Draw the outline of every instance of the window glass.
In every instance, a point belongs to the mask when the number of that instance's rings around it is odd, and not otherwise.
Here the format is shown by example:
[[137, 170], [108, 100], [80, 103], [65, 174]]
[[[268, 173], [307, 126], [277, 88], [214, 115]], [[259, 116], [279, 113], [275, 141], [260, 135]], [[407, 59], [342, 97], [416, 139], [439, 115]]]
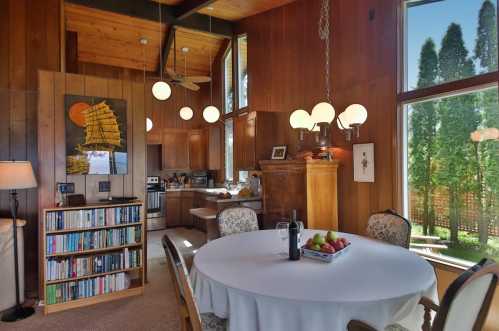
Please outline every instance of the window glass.
[[239, 102], [238, 104], [240, 109], [248, 106], [248, 83], [247, 60], [247, 36], [243, 35], [238, 37], [238, 84]]
[[[447, 245], [447, 249], [438, 248], [432, 249], [432, 253], [439, 254], [469, 261], [476, 262], [485, 256], [498, 260], [499, 256], [499, 110], [497, 87], [493, 87], [448, 97], [434, 99], [405, 106], [405, 155], [407, 161], [406, 174], [406, 212], [413, 225], [413, 235], [435, 236], [440, 238], [433, 243]], [[425, 244], [427, 240], [417, 240], [413, 239], [414, 243]], [[431, 250], [421, 246], [420, 249]]]
[[233, 181], [234, 176], [233, 175], [233, 118], [228, 118], [225, 122], [225, 181]]
[[233, 71], [232, 50], [230, 46], [225, 55], [224, 60], [224, 110], [226, 114], [231, 113], [233, 110]]
[[497, 0], [415, 0], [406, 2], [405, 61], [405, 91], [417, 89], [457, 80], [497, 70], [497, 23], [496, 10]]

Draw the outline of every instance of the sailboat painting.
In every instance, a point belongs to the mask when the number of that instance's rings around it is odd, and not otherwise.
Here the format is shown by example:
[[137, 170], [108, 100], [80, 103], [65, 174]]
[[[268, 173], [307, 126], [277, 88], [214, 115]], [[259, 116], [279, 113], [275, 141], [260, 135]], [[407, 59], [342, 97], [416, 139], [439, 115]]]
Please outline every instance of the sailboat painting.
[[127, 107], [126, 100], [73, 95], [65, 95], [66, 128], [66, 173], [72, 175], [122, 175], [127, 174], [128, 163], [127, 142], [127, 122], [126, 117]]

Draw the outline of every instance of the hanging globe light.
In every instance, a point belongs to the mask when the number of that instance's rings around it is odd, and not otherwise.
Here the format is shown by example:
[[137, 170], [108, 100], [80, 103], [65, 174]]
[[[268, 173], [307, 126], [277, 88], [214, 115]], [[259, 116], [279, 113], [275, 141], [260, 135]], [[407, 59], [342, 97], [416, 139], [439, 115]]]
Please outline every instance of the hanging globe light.
[[347, 117], [350, 122], [350, 125], [354, 124], [355, 125], [360, 125], [364, 124], [367, 119], [367, 111], [365, 107], [359, 104], [353, 104], [349, 106], [348, 106], [345, 111]]
[[155, 98], [161, 101], [167, 100], [171, 95], [171, 87], [166, 82], [162, 81], [157, 81], [152, 87], [152, 93]]
[[180, 109], [179, 114], [181, 118], [182, 119], [186, 121], [191, 120], [193, 116], [193, 111], [190, 107], [186, 106]]
[[203, 111], [203, 117], [206, 122], [210, 123], [214, 123], [218, 121], [220, 117], [220, 111], [215, 106], [209, 105], [211, 106], [207, 106]]
[[293, 129], [301, 129], [312, 130], [314, 124], [311, 119], [310, 115], [307, 111], [300, 109], [298, 109], [293, 112], [290, 116], [290, 124]]
[[312, 111], [311, 118], [314, 124], [325, 123], [329, 124], [333, 121], [335, 116], [335, 112], [334, 108], [330, 103], [326, 102], [322, 102], [320, 103], [319, 103], [315, 106], [314, 107]]
[[146, 132], [147, 132], [151, 131], [153, 127], [153, 123], [151, 119], [150, 118], [146, 118]]

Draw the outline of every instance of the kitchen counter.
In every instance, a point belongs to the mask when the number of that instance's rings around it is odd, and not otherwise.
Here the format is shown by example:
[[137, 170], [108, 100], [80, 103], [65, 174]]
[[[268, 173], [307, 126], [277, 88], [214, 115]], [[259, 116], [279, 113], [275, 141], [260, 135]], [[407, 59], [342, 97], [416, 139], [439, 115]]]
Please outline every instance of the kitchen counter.
[[[257, 201], [261, 201], [261, 197], [259, 196], [245, 197], [241, 197], [237, 195], [237, 191], [230, 191], [224, 188], [168, 188], [165, 192], [195, 192], [202, 193], [207, 195], [206, 200], [212, 202], [217, 203], [246, 202]], [[221, 193], [225, 193], [229, 191], [232, 195], [232, 197], [227, 199], [223, 199], [216, 197]]]

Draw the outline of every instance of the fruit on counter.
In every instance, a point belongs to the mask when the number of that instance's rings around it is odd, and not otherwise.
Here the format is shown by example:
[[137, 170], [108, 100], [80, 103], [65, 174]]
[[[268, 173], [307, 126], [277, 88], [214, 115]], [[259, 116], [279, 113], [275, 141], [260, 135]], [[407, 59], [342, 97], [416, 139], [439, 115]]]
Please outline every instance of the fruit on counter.
[[252, 192], [249, 188], [245, 187], [240, 190], [238, 194], [240, 197], [247, 198], [252, 196]]
[[319, 233], [318, 233], [314, 235], [313, 240], [314, 244], [318, 245], [322, 245], [325, 244], [326, 240], [325, 240], [324, 236], [323, 236]]
[[232, 195], [228, 192], [224, 192], [226, 193], [219, 193], [217, 196], [218, 199], [231, 199], [232, 197]]
[[325, 237], [322, 233], [317, 233], [311, 238], [309, 238], [304, 246], [305, 248], [326, 253], [331, 254], [335, 253], [347, 247], [350, 243], [346, 238], [340, 237], [333, 231], [328, 231]]

